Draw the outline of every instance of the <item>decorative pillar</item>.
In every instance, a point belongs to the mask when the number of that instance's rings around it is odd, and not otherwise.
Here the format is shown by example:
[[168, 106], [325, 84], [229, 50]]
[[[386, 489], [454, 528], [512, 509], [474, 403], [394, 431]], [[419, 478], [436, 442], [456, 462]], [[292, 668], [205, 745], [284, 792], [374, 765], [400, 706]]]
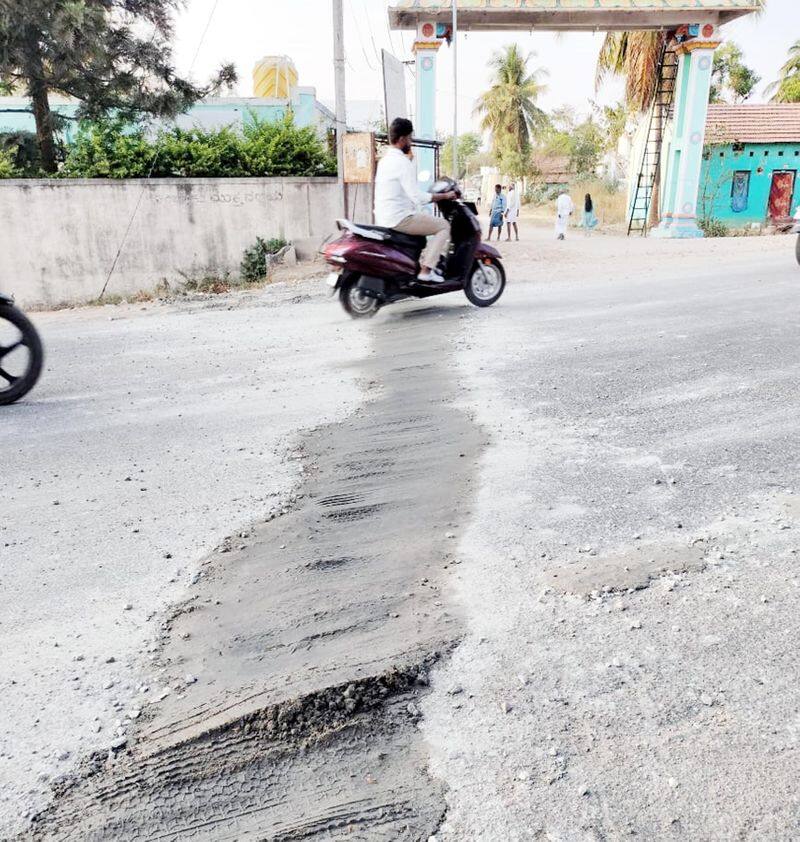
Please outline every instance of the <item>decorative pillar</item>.
[[714, 52], [721, 42], [720, 32], [716, 26], [709, 23], [682, 27], [677, 34], [679, 38], [686, 38], [676, 47], [680, 57], [677, 82], [673, 138], [669, 154], [661, 159], [667, 164], [666, 177], [662, 179], [662, 212], [660, 225], [651, 231], [651, 236], [666, 238], [685, 238], [702, 237], [703, 233], [697, 224], [697, 214], [700, 180]]
[[[415, 134], [418, 139], [436, 140], [436, 73], [438, 52], [443, 42], [437, 37], [437, 25], [432, 22], [419, 23], [416, 41], [413, 48], [416, 56], [416, 101]], [[433, 149], [420, 149], [415, 152], [418, 172], [426, 171], [435, 177], [435, 154]]]

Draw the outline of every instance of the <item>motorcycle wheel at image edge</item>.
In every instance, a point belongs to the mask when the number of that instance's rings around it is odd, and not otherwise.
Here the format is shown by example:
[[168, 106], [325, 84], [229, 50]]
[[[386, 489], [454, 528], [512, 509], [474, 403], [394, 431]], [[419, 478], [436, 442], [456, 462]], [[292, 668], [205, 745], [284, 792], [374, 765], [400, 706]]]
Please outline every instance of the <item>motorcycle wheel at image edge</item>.
[[[36, 329], [30, 320], [14, 305], [2, 302], [0, 306], [0, 325], [4, 321], [14, 326], [20, 334], [20, 338], [7, 347], [0, 346], [0, 405], [8, 405], [21, 399], [34, 387], [42, 371], [44, 356], [42, 342]], [[4, 358], [19, 346], [28, 349], [28, 364], [24, 373], [12, 377], [3, 367]]]

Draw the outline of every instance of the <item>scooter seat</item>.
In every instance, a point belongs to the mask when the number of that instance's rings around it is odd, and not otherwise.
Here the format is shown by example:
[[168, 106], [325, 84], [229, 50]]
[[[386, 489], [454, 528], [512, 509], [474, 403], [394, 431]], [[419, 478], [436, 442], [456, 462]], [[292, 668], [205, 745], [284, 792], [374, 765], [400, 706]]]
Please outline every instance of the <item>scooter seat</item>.
[[427, 241], [426, 237], [404, 234], [393, 229], [378, 226], [353, 223], [347, 220], [338, 220], [339, 229], [345, 229], [356, 235], [393, 244], [404, 250], [419, 253], [425, 248]]
[[376, 226], [362, 225], [359, 227], [382, 234], [385, 242], [390, 242], [399, 246], [405, 249], [417, 249], [421, 251], [425, 248], [427, 241], [425, 237], [406, 234], [397, 231], [393, 229]]

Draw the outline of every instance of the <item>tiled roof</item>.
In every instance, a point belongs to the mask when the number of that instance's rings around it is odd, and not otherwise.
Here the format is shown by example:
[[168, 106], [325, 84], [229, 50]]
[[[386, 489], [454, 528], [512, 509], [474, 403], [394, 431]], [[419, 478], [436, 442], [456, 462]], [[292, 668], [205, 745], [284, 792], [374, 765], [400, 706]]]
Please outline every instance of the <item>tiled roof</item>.
[[769, 143], [800, 142], [800, 102], [791, 104], [739, 105], [710, 105], [709, 109], [706, 132], [706, 142], [716, 142]]
[[535, 154], [533, 163], [540, 176], [546, 180], [565, 180], [569, 177], [570, 165], [570, 160], [568, 156], [536, 156]]

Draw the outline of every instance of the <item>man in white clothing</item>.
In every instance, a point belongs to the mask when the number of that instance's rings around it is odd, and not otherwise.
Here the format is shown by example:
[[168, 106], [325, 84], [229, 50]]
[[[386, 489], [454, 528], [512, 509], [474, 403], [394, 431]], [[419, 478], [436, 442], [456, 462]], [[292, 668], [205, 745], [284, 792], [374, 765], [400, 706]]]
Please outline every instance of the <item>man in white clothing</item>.
[[558, 197], [556, 203], [557, 216], [555, 226], [556, 235], [558, 240], [565, 240], [568, 222], [570, 217], [574, 211], [574, 204], [570, 196], [566, 191], [562, 191]]
[[413, 126], [409, 120], [398, 118], [392, 122], [389, 131], [390, 147], [378, 164], [375, 183], [375, 219], [378, 226], [393, 229], [404, 234], [431, 237], [422, 255], [419, 281], [440, 283], [445, 280], [436, 270], [439, 260], [448, 251], [450, 240], [450, 224], [445, 220], [420, 212], [424, 205], [456, 198], [456, 192], [433, 194], [419, 189], [413, 164], [409, 156], [412, 148]]
[[519, 241], [518, 221], [520, 212], [520, 199], [518, 191], [516, 191], [514, 182], [508, 188], [506, 217], [507, 227], [507, 241], [511, 241], [512, 224], [517, 241]]

